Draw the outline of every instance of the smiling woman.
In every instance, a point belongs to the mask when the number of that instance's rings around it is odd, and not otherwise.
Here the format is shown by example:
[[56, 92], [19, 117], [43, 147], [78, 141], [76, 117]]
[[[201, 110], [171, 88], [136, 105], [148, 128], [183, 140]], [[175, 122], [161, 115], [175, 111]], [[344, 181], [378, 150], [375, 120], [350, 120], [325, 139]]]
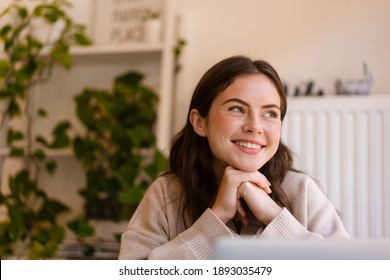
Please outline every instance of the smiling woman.
[[333, 205], [310, 177], [294, 170], [291, 152], [281, 141], [281, 129], [287, 106], [285, 93], [278, 74], [270, 64], [261, 60], [253, 60], [244, 56], [234, 56], [222, 60], [206, 72], [199, 82], [192, 97], [185, 126], [173, 139], [169, 161], [169, 171], [161, 176], [151, 185], [122, 236], [119, 259], [212, 259], [214, 244], [221, 238], [240, 238], [248, 235], [262, 239], [348, 239], [349, 237]]

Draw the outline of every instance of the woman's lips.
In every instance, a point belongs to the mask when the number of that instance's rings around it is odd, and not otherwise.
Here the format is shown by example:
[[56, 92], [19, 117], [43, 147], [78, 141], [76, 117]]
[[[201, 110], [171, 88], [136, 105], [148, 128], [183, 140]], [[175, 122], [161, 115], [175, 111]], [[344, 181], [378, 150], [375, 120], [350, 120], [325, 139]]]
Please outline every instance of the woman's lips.
[[254, 154], [256, 154], [260, 152], [265, 146], [257, 142], [241, 140], [237, 140], [232, 142], [240, 148], [240, 150], [241, 150], [247, 153]]

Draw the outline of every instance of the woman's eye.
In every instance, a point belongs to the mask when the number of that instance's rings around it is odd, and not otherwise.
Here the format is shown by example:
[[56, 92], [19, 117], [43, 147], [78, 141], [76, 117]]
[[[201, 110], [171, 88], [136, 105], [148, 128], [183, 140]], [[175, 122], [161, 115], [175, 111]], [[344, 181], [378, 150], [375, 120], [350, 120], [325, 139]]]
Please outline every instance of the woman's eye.
[[233, 106], [235, 107], [230, 107], [229, 110], [234, 112], [241, 113], [245, 113], [245, 112], [244, 108], [243, 108], [239, 106]]
[[279, 118], [279, 114], [277, 112], [273, 111], [269, 111], [264, 113], [264, 117], [271, 118]]

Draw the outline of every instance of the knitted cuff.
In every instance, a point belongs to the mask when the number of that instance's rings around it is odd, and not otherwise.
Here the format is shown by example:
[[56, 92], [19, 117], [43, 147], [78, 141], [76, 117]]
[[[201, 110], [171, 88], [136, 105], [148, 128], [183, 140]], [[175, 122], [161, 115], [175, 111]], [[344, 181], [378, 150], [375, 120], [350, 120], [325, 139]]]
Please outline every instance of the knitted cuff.
[[215, 242], [221, 238], [232, 238], [235, 236], [224, 223], [215, 215], [211, 209], [207, 209], [196, 222], [192, 225], [191, 230], [188, 230], [182, 233], [181, 236], [189, 245], [193, 251], [196, 256], [200, 259], [208, 259], [212, 258]]

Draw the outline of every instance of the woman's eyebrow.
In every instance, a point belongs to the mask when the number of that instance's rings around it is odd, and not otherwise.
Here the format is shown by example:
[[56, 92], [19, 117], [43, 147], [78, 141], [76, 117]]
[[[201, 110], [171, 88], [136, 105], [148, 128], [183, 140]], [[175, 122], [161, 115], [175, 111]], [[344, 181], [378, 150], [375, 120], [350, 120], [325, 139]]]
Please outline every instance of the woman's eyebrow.
[[248, 103], [245, 101], [241, 99], [237, 98], [231, 98], [233, 99], [229, 99], [222, 103], [222, 105], [223, 105], [230, 102], [236, 102], [248, 107], [250, 106], [249, 103]]
[[281, 111], [280, 107], [278, 105], [274, 104], [269, 104], [262, 106], [263, 109], [267, 109], [274, 108], [279, 109], [277, 110]]
[[[238, 98], [231, 98], [233, 99], [229, 99], [223, 102], [222, 105], [223, 105], [230, 102], [236, 102], [241, 104], [247, 107], [250, 107], [250, 104], [243, 100]], [[274, 104], [268, 104], [263, 106], [262, 105], [262, 109], [266, 109], [275, 108], [281, 111], [280, 107], [278, 105]]]

